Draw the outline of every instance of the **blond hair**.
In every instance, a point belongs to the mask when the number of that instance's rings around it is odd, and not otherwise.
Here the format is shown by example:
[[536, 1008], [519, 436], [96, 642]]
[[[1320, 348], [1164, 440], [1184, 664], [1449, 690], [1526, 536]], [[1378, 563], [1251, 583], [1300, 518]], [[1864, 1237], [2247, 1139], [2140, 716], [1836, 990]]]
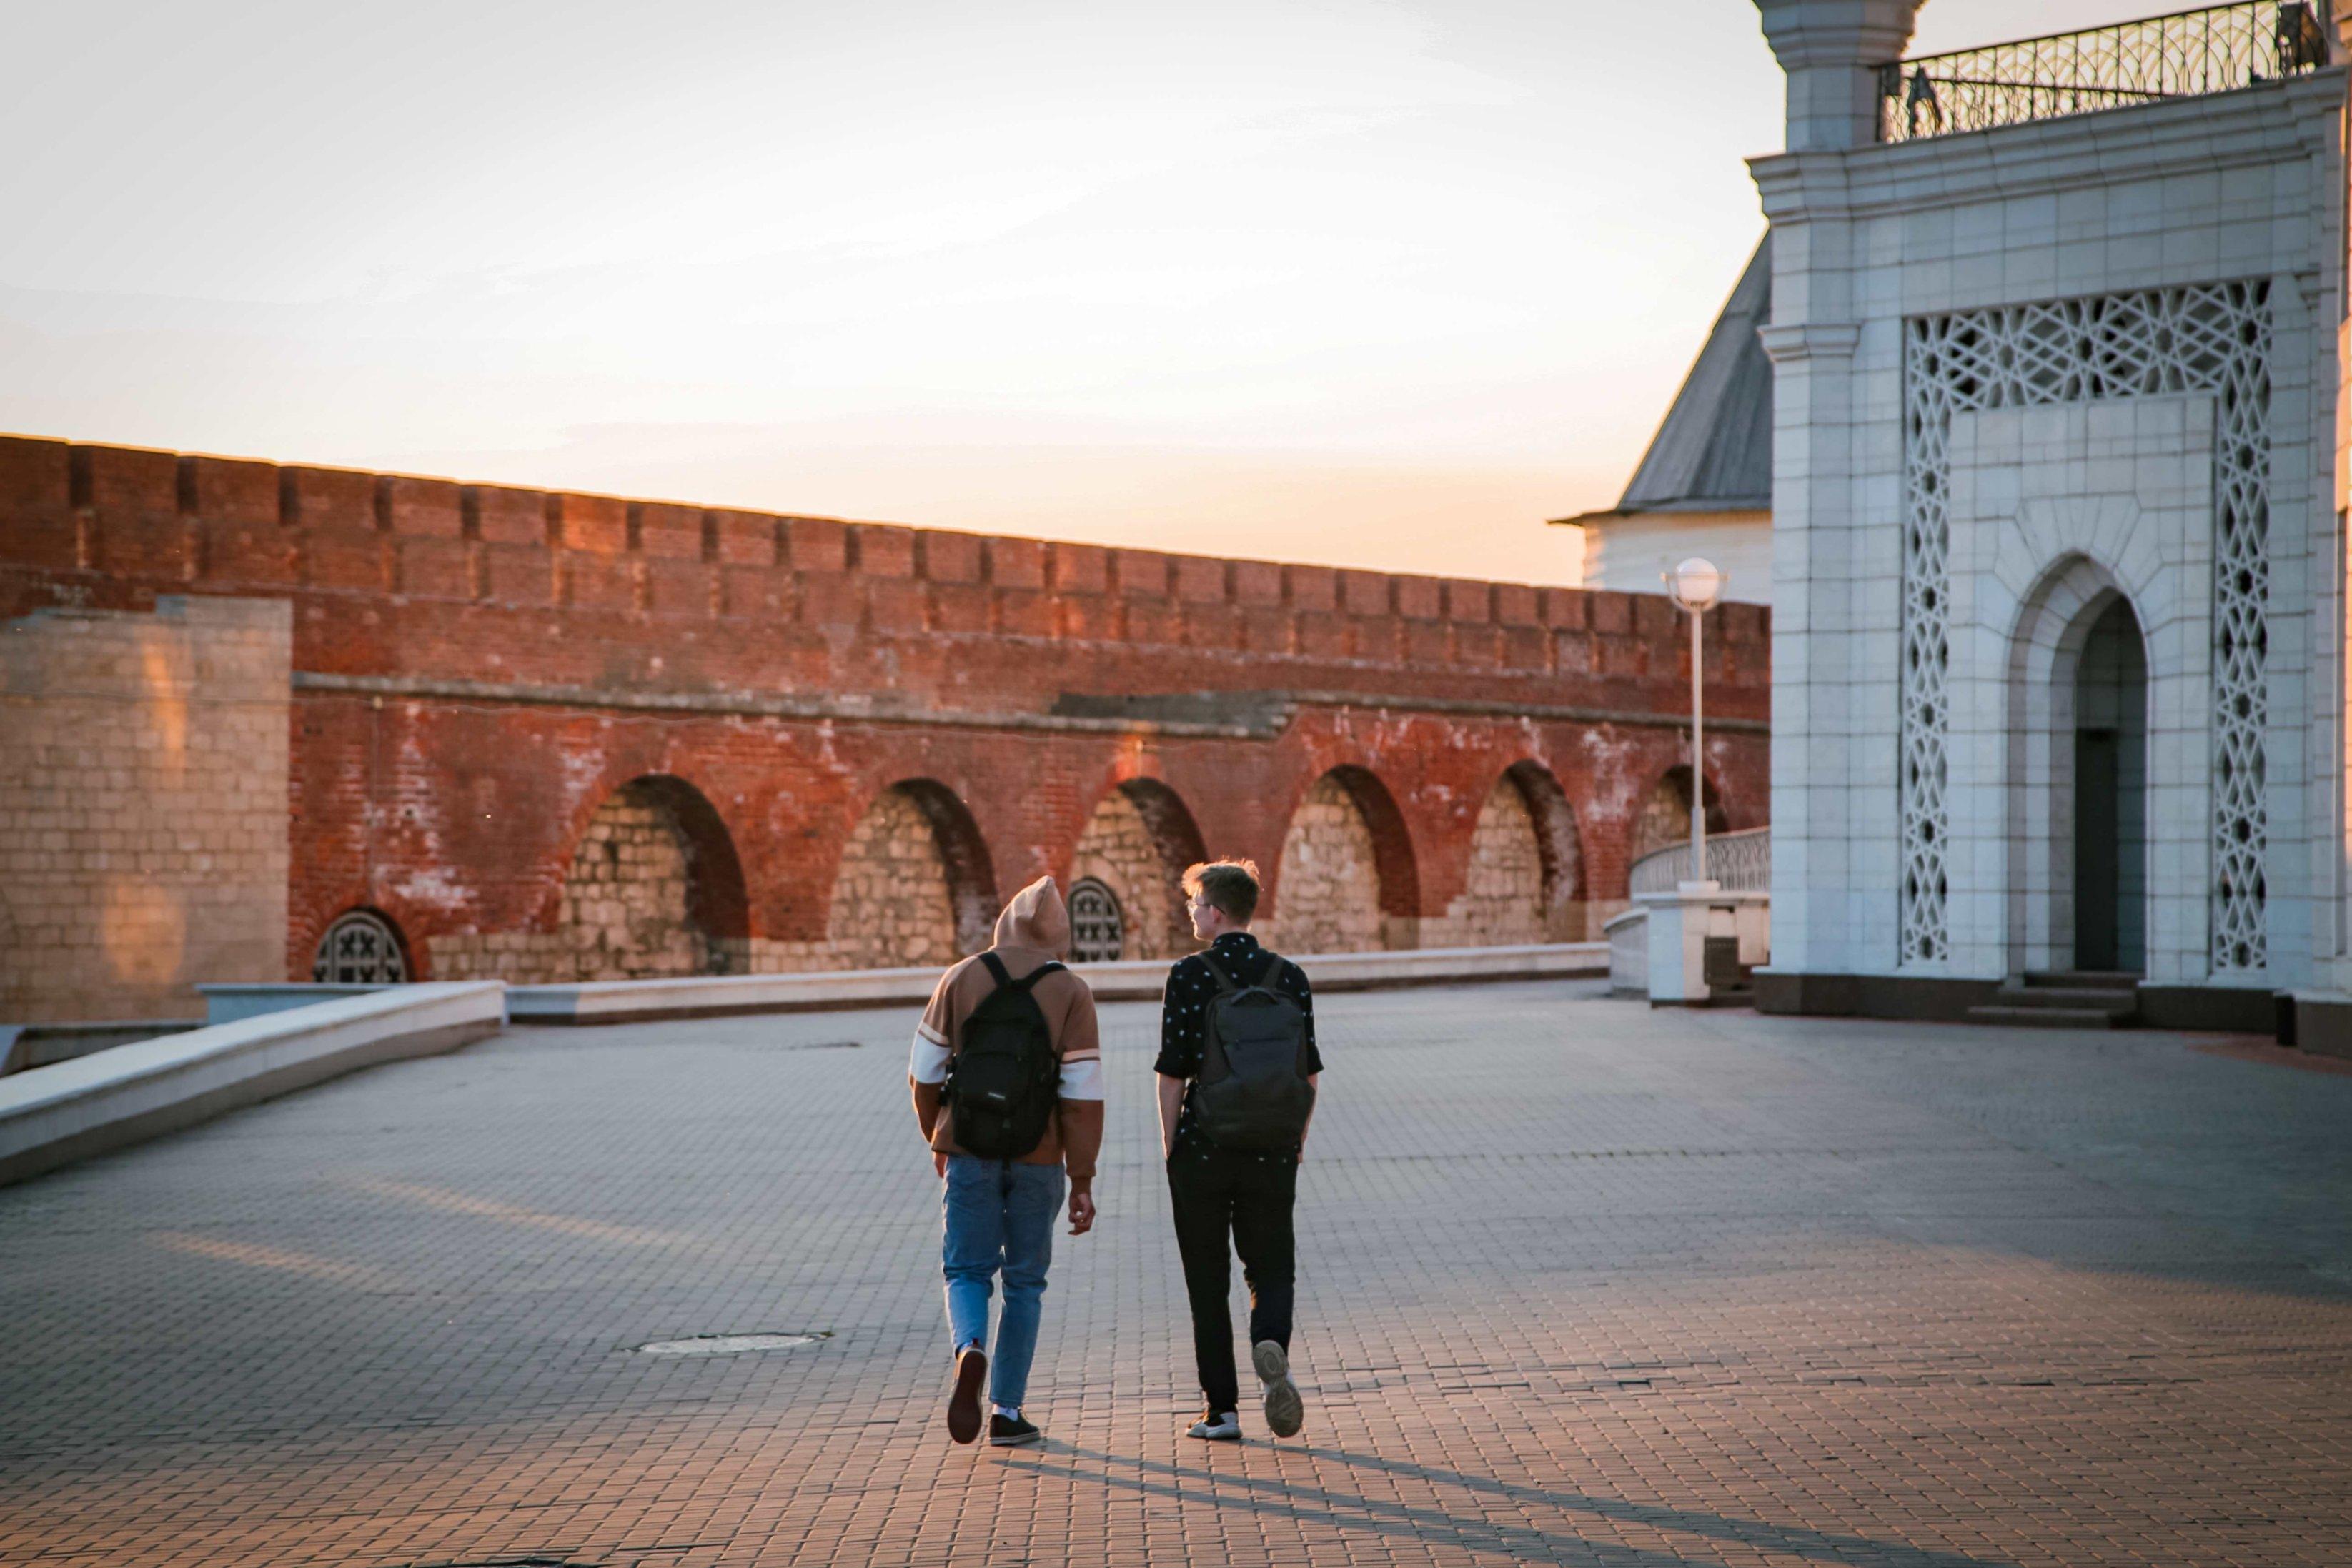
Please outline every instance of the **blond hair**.
[[1246, 926], [1253, 917], [1260, 896], [1261, 883], [1258, 867], [1246, 858], [1226, 858], [1191, 866], [1183, 874], [1181, 886], [1188, 898], [1201, 897], [1238, 926]]

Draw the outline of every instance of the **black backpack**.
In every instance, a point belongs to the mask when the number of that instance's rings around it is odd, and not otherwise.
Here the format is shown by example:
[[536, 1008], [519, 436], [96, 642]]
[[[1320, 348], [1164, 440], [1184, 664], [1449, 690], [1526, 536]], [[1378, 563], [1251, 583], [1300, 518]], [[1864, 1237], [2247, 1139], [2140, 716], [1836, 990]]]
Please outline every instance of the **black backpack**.
[[966, 1152], [986, 1159], [1020, 1159], [1034, 1151], [1042, 1141], [1057, 1100], [1060, 1065], [1047, 1023], [1031, 990], [1045, 974], [1065, 968], [1054, 960], [1016, 982], [992, 951], [979, 955], [998, 984], [963, 1023], [958, 1047], [951, 1058], [941, 1098], [951, 1108], [953, 1142]]
[[1315, 1100], [1315, 1087], [1309, 1082], [1306, 1015], [1297, 1003], [1273, 990], [1269, 984], [1287, 961], [1271, 954], [1265, 983], [1238, 986], [1213, 957], [1202, 956], [1220, 989], [1204, 1012], [1202, 1068], [1193, 1091], [1198, 1127], [1216, 1144], [1243, 1152], [1273, 1152], [1294, 1149], [1301, 1142]]

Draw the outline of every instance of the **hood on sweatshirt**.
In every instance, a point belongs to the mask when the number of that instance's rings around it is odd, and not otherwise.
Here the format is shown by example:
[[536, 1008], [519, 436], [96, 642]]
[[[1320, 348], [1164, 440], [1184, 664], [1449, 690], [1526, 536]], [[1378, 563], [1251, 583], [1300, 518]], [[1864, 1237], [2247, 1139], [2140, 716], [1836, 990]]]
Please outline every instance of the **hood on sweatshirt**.
[[992, 944], [998, 948], [1014, 947], [1042, 951], [1055, 957], [1066, 957], [1071, 932], [1066, 907], [1052, 877], [1040, 878], [1020, 890], [1005, 907], [995, 923]]

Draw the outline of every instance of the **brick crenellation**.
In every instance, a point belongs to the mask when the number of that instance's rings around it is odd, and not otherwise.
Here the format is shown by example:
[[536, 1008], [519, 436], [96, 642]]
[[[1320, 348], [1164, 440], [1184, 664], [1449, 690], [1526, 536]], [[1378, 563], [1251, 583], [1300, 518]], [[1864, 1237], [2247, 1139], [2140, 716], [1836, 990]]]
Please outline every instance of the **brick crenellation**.
[[[215, 821], [247, 879], [274, 863], [282, 900], [252, 903], [284, 933], [277, 954], [198, 952], [136, 996], [185, 1010], [189, 978], [306, 978], [324, 932], [355, 910], [391, 925], [412, 975], [499, 974], [517, 980], [931, 963], [984, 943], [1000, 899], [1041, 871], [1110, 888], [1135, 955], [1169, 956], [1191, 945], [1174, 880], [1192, 858], [1246, 855], [1267, 870], [1266, 931], [1283, 944], [1336, 948], [1584, 938], [1625, 902], [1628, 867], [1673, 816], [1670, 775], [1688, 760], [1686, 624], [1661, 597], [1034, 540], [29, 438], [0, 437], [0, 614], [16, 648], [58, 615], [108, 617], [129, 638], [158, 606], [256, 603], [284, 629], [273, 718], [278, 775], [262, 818]], [[1751, 826], [1765, 810], [1770, 630], [1763, 609], [1729, 605], [1708, 616], [1709, 793], [1726, 822]], [[94, 794], [90, 811], [53, 829], [81, 855], [119, 809]], [[208, 907], [196, 888], [174, 882], [149, 914], [184, 922]], [[85, 764], [70, 747], [34, 760], [68, 800]], [[168, 715], [147, 709], [123, 743], [144, 755], [165, 744]], [[39, 871], [47, 841], [13, 832], [5, 847]], [[126, 903], [111, 918], [119, 939], [147, 917]]]

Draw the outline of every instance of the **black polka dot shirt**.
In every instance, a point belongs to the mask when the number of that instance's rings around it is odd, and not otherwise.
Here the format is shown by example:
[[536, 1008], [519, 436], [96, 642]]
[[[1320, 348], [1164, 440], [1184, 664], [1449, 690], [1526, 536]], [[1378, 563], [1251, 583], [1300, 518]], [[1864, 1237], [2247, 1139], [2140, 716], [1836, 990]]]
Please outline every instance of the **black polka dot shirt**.
[[[1204, 1010], [1219, 991], [1205, 955], [1195, 953], [1172, 966], [1163, 994], [1161, 1045], [1155, 1069], [1160, 1075], [1187, 1080], [1176, 1132], [1176, 1158], [1206, 1151], [1210, 1142], [1195, 1124], [1192, 1089], [1202, 1065]], [[1276, 966], [1276, 957], [1245, 931], [1220, 935], [1208, 951], [1235, 986], [1265, 984], [1268, 970]], [[1296, 1003], [1304, 1013], [1308, 1071], [1319, 1073], [1323, 1067], [1316, 1041], [1311, 990], [1304, 972], [1296, 964], [1284, 963], [1270, 987]], [[1295, 1152], [1249, 1156], [1273, 1163], [1288, 1163], [1297, 1158]]]

